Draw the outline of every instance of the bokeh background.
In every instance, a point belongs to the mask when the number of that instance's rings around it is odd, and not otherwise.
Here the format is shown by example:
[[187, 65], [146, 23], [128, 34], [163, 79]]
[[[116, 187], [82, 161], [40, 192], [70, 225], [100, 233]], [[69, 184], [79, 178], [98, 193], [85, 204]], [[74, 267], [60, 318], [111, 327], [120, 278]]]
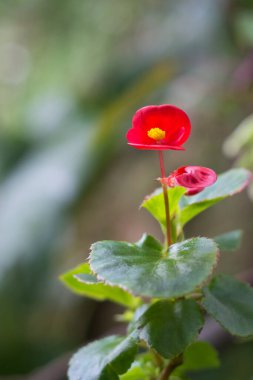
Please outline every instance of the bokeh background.
[[[69, 354], [87, 341], [124, 327], [112, 321], [115, 307], [108, 303], [99, 304], [71, 294], [58, 280], [60, 274], [85, 260], [92, 241], [108, 239], [137, 241], [143, 231], [161, 236], [158, 226], [146, 212], [137, 210], [143, 198], [157, 186], [155, 180], [159, 175], [159, 166], [155, 152], [138, 151], [126, 146], [125, 133], [131, 125], [131, 118], [136, 109], [147, 104], [173, 103], [186, 110], [192, 119], [193, 131], [185, 152], [166, 152], [166, 163], [169, 171], [185, 164], [209, 166], [220, 172], [239, 164], [253, 168], [253, 122], [247, 124], [247, 137], [227, 140], [242, 121], [253, 112], [253, 0], [247, 0], [81, 0], [0, 0], [0, 317], [0, 379], [14, 379], [59, 380], [64, 379]], [[194, 220], [186, 231], [188, 236], [197, 235], [212, 236], [238, 228], [244, 229], [243, 245], [238, 253], [222, 255], [221, 270], [231, 273], [243, 273], [253, 267], [253, 253], [252, 230], [253, 206], [248, 194], [244, 193], [211, 209]], [[222, 368], [192, 378], [209, 380], [216, 379], [253, 380], [253, 344], [249, 342], [240, 343], [218, 338], [216, 342], [223, 362]]]

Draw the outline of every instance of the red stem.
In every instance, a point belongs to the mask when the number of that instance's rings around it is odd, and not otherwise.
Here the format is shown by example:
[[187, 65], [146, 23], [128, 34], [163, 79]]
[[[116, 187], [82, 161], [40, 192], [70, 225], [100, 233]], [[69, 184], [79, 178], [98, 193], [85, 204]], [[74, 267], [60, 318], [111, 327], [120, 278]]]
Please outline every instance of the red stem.
[[159, 380], [167, 380], [169, 379], [171, 374], [174, 370], [176, 368], [183, 363], [183, 358], [181, 354], [170, 361], [167, 367], [165, 367], [160, 376]]
[[[165, 184], [163, 180], [162, 182], [162, 186], [164, 198], [165, 211], [166, 217], [166, 233], [167, 245], [168, 247], [172, 244], [171, 233], [170, 212], [169, 209], [169, 200], [167, 188], [166, 182]], [[161, 173], [162, 178], [164, 178], [166, 177], [164, 164], [163, 154], [161, 150], [159, 152], [159, 157]]]

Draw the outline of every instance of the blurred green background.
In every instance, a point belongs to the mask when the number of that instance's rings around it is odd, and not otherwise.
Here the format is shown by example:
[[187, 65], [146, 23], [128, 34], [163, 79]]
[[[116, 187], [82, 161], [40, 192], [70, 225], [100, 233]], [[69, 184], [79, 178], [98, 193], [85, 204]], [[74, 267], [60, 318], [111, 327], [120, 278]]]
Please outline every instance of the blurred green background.
[[[147, 104], [173, 103], [186, 110], [192, 120], [193, 130], [185, 152], [167, 152], [166, 157], [168, 171], [185, 164], [209, 166], [220, 172], [240, 163], [239, 152], [243, 152], [243, 165], [253, 169], [253, 124], [248, 128], [250, 137], [233, 152], [228, 138], [244, 118], [253, 112], [253, 0], [247, 0], [166, 0], [0, 0], [0, 298], [0, 378], [16, 379], [64, 379], [68, 354], [86, 341], [123, 327], [112, 325], [111, 321], [115, 308], [109, 304], [97, 304], [69, 293], [57, 279], [61, 273], [85, 260], [91, 243], [96, 240], [111, 239], [136, 241], [144, 230], [160, 237], [159, 228], [146, 212], [137, 210], [144, 196], [156, 187], [155, 179], [160, 175], [158, 161], [155, 152], [138, 151], [126, 146], [125, 133], [131, 125], [131, 118], [136, 109]], [[241, 228], [245, 231], [242, 247], [237, 254], [225, 254], [221, 259], [221, 270], [232, 273], [239, 273], [253, 267], [252, 217], [253, 207], [246, 192], [198, 217], [187, 230], [187, 235], [215, 236], [231, 229]], [[253, 344], [247, 343], [239, 345], [231, 342], [219, 348], [224, 361], [222, 369], [195, 377], [199, 379], [212, 379], [253, 380]], [[49, 371], [38, 377], [42, 367]]]

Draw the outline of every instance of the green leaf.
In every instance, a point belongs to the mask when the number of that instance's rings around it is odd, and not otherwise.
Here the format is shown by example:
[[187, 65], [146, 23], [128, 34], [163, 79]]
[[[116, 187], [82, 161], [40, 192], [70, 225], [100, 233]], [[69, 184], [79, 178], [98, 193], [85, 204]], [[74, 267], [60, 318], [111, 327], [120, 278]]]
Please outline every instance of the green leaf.
[[212, 272], [217, 260], [217, 246], [212, 240], [205, 238], [195, 238], [171, 245], [168, 252], [165, 256], [161, 249], [154, 248], [154, 242], [149, 246], [147, 242], [151, 238], [146, 237], [146, 239], [142, 246], [125, 242], [104, 241], [98, 242], [92, 245], [90, 257], [90, 264], [93, 271], [101, 278], [111, 284], [120, 286], [127, 289], [135, 294], [144, 296], [172, 298], [182, 296], [192, 291], [198, 286], [204, 282]]
[[130, 369], [124, 374], [120, 376], [120, 380], [139, 380], [154, 379], [158, 378], [159, 373], [159, 369], [154, 361], [154, 359], [150, 352], [146, 352], [148, 353], [141, 354], [137, 356]]
[[181, 210], [179, 219], [182, 226], [186, 224], [190, 220], [197, 215], [206, 209], [220, 201], [226, 198], [242, 191], [248, 184], [252, 175], [248, 170], [244, 169], [232, 169], [220, 175], [219, 175], [218, 179], [215, 184], [207, 188], [201, 192], [193, 196], [183, 196], [180, 201], [180, 206]]
[[203, 305], [207, 312], [213, 317], [227, 330], [233, 335], [244, 337], [248, 337], [253, 336], [253, 289], [247, 284], [241, 282], [228, 275], [220, 275], [213, 279], [211, 283], [203, 289], [204, 294]]
[[166, 358], [172, 358], [183, 352], [188, 345], [194, 341], [203, 325], [204, 321], [200, 308], [197, 303], [193, 300], [188, 299], [175, 302], [165, 301], [159, 301], [152, 305], [140, 318], [138, 322], [139, 337], [145, 341], [149, 346], [153, 348], [161, 355]]
[[244, 119], [228, 138], [226, 140], [223, 147], [225, 152], [228, 157], [236, 157], [244, 148], [244, 152], [247, 148], [251, 149], [253, 142], [253, 114], [251, 114], [251, 115]]
[[124, 339], [123, 337], [113, 336], [107, 337], [89, 344], [80, 350], [71, 358], [69, 366], [68, 375], [70, 380], [118, 380], [119, 376], [117, 375], [125, 373], [131, 365], [137, 352], [137, 343], [136, 336], [132, 335]]
[[[193, 196], [185, 196], [184, 194], [186, 190], [182, 187], [177, 187], [168, 189], [168, 193], [170, 202], [170, 214], [172, 222], [172, 226], [178, 231], [174, 231], [175, 236], [180, 234], [182, 227], [194, 217], [208, 208], [214, 205], [220, 201], [243, 190], [248, 184], [252, 175], [247, 169], [232, 169], [220, 175], [216, 183], [197, 194]], [[166, 221], [162, 189], [159, 188], [144, 200], [141, 206], [149, 211], [154, 218], [159, 222], [163, 231], [166, 229]]]
[[207, 342], [198, 341], [193, 343], [188, 347], [186, 349], [183, 355], [183, 364], [175, 369], [174, 373], [172, 374], [180, 376], [187, 372], [192, 371], [196, 371], [213, 368], [217, 368], [220, 364], [217, 351]]
[[236, 250], [240, 247], [242, 235], [242, 231], [240, 230], [234, 230], [215, 237], [213, 239], [217, 244], [219, 247], [221, 251], [232, 251]]
[[140, 240], [135, 243], [136, 245], [137, 246], [143, 249], [148, 248], [146, 249], [162, 250], [163, 248], [163, 247], [159, 241], [157, 240], [152, 236], [145, 233], [144, 233], [141, 238]]
[[120, 380], [135, 380], [146, 379], [146, 375], [145, 370], [137, 366], [132, 367], [127, 373], [120, 376]]
[[[166, 218], [164, 204], [164, 200], [162, 188], [157, 188], [151, 195], [146, 197], [141, 206], [151, 213], [152, 216], [157, 219], [163, 229], [166, 225]], [[168, 189], [168, 193], [170, 206], [170, 215], [172, 219], [179, 210], [179, 201], [183, 195], [186, 191], [186, 189], [182, 187], [176, 186], [178, 187]]]
[[108, 300], [122, 305], [130, 308], [134, 308], [140, 303], [140, 299], [137, 298], [128, 292], [118, 287], [109, 285], [97, 280], [96, 276], [91, 272], [90, 268], [88, 263], [84, 263], [60, 276], [61, 281], [73, 292], [86, 297], [92, 298], [99, 301]]
[[137, 308], [136, 310], [132, 317], [132, 319], [128, 325], [127, 331], [128, 333], [129, 334], [136, 329], [136, 326], [137, 322], [144, 313], [145, 313], [149, 306], [148, 304], [144, 304]]

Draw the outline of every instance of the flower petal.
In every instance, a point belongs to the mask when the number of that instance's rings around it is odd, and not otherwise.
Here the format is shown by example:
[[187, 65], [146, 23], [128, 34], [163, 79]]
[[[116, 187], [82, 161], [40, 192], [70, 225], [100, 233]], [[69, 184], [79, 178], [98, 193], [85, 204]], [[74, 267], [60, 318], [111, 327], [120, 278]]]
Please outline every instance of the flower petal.
[[[138, 149], [157, 149], [155, 150], [165, 149], [184, 150], [181, 146], [189, 137], [191, 129], [190, 121], [186, 113], [182, 110], [172, 105], [162, 105], [158, 106], [152, 105], [151, 106], [147, 106], [140, 109], [136, 112], [133, 118], [133, 127], [128, 131], [127, 136], [128, 144]], [[148, 136], [148, 132], [153, 128], [158, 128], [165, 132], [165, 138], [156, 142], [156, 140]]]
[[165, 179], [168, 185], [168, 186], [172, 187], [176, 185], [186, 187], [187, 191], [186, 195], [193, 195], [198, 193], [204, 189], [204, 188], [209, 186], [216, 182], [217, 176], [215, 172], [211, 169], [205, 167], [197, 166], [184, 166], [179, 168], [175, 171], [171, 173], [169, 177]]
[[127, 144], [137, 149], [148, 150], [185, 150], [185, 148], [181, 146], [173, 146], [167, 145], [161, 144], [163, 145], [155, 144], [146, 144], [130, 143], [130, 142]]

